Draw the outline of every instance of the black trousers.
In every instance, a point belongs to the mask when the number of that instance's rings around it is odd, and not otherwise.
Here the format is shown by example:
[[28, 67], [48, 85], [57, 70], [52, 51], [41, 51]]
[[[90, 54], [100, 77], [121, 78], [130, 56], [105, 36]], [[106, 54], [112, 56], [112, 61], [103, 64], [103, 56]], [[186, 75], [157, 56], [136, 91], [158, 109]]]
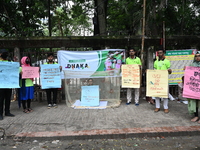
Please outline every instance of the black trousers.
[[47, 100], [48, 104], [52, 104], [51, 93], [53, 94], [53, 104], [57, 104], [57, 93], [58, 89], [57, 88], [54, 88], [50, 89], [46, 89]]
[[9, 114], [10, 112], [10, 105], [11, 99], [12, 89], [0, 89], [0, 115], [3, 116], [4, 103], [5, 101], [5, 114]]
[[198, 100], [196, 100], [196, 112], [194, 114], [195, 118], [196, 117], [200, 116], [198, 114]]
[[[22, 100], [22, 104], [23, 108], [24, 109], [28, 108], [29, 110], [31, 103], [31, 99], [27, 99], [29, 100]], [[27, 105], [27, 106], [26, 107], [26, 105]]]

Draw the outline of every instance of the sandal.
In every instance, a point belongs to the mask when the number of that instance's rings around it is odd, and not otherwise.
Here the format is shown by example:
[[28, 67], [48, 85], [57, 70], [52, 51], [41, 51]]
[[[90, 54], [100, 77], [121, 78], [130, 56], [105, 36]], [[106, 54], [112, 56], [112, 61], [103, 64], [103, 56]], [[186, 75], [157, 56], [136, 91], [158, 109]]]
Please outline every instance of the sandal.
[[33, 112], [33, 109], [29, 108], [27, 109], [29, 112]]
[[25, 113], [29, 113], [29, 110], [28, 109], [24, 109], [23, 112]]
[[151, 99], [149, 102], [150, 104], [154, 105], [155, 104], [154, 100]]
[[199, 120], [199, 118], [197, 117], [193, 117], [195, 118], [191, 119], [191, 122], [195, 122]]

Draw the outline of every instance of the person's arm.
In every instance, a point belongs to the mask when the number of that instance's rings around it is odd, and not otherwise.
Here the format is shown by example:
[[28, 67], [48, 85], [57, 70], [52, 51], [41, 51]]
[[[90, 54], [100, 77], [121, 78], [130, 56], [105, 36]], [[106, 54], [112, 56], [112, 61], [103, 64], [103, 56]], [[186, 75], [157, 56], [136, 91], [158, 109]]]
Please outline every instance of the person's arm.
[[128, 64], [128, 58], [125, 59], [125, 64]]
[[157, 69], [157, 61], [155, 61], [154, 64], [154, 69]]
[[168, 73], [171, 74], [172, 72], [172, 70], [170, 69], [168, 69]]
[[170, 61], [169, 60], [166, 64], [166, 65], [168, 69], [168, 73], [171, 74], [172, 73], [172, 69], [170, 69], [171, 65]]
[[137, 59], [139, 59], [138, 64], [141, 70], [142, 63], [140, 58]]

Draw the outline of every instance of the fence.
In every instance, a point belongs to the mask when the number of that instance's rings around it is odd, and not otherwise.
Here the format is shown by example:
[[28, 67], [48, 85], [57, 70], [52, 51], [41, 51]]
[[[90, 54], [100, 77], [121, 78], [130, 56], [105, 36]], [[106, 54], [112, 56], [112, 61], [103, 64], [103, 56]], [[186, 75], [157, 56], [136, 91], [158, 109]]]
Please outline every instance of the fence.
[[[46, 51], [42, 50], [38, 52], [39, 51], [33, 51], [29, 50], [28, 52], [22, 52], [20, 55], [22, 56], [20, 57], [27, 56], [31, 58], [32, 66], [39, 66], [44, 63], [46, 62], [47, 54], [52, 52], [48, 51]], [[44, 89], [43, 91], [40, 87], [40, 80], [38, 79], [37, 78], [34, 82], [35, 92], [35, 96], [34, 101], [36, 101], [40, 102], [44, 100], [46, 100], [46, 94]], [[170, 84], [169, 89], [170, 94], [177, 98], [178, 95], [178, 89], [177, 85], [171, 85]], [[64, 87], [65, 87], [64, 85], [62, 89], [59, 89], [58, 96], [58, 101], [60, 101], [66, 99], [65, 91]], [[121, 88], [121, 87], [119, 84], [120, 90], [120, 98], [122, 99], [126, 99], [126, 88]], [[145, 95], [145, 87], [141, 88], [141, 97], [144, 97]], [[16, 90], [13, 90], [12, 100], [13, 99], [17, 99], [15, 98], [17, 94]], [[64, 79], [62, 82], [63, 86], [65, 83]], [[54, 52], [55, 56], [55, 59], [56, 57], [56, 52]], [[54, 60], [58, 61], [57, 60], [57, 59]], [[73, 79], [76, 80], [78, 79]], [[83, 50], [85, 50], [84, 48]]]

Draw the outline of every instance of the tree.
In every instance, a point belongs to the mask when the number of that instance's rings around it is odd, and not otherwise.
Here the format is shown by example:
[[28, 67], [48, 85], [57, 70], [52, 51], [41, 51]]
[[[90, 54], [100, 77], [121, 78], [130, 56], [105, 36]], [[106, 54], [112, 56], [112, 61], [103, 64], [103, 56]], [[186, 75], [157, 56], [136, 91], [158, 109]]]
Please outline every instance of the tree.
[[[181, 0], [168, 1], [164, 0], [159, 0], [155, 1], [146, 1], [146, 36], [160, 36], [162, 32], [162, 22], [165, 21], [166, 25], [166, 35], [193, 35], [199, 33], [199, 28], [197, 25], [199, 22], [199, 5], [200, 7], [199, 1], [195, 0], [191, 1]], [[128, 35], [141, 35], [141, 24], [142, 14], [143, 0], [110, 0], [108, 4], [107, 30], [111, 35], [115, 34]]]
[[82, 0], [76, 0], [72, 1], [60, 0], [50, 0], [51, 4], [49, 9], [48, 1], [32, 0], [17, 0], [19, 1], [11, 0], [2, 0], [0, 3], [0, 17], [1, 15], [0, 24], [0, 32], [2, 36], [9, 37], [16, 36], [20, 37], [27, 36], [39, 36], [48, 35], [47, 29], [48, 27], [48, 16], [49, 18], [48, 12], [50, 12], [51, 21], [51, 25], [52, 31], [54, 36], [60, 36], [71, 35], [75, 33], [76, 35], [80, 35], [80, 29], [85, 28], [89, 28], [88, 17], [88, 12], [90, 11], [85, 11], [85, 9], [90, 7], [89, 3], [86, 3]]
[[46, 4], [45, 3], [40, 1], [41, 0], [35, 0], [34, 2], [30, 0], [25, 1], [21, 0], [16, 1], [12, 0], [11, 1], [7, 0], [2, 0], [0, 3], [0, 17], [1, 15], [0, 24], [0, 29], [4, 36], [39, 36], [43, 35], [43, 30], [40, 25], [41, 23], [41, 18], [45, 18], [46, 10], [44, 9]]

